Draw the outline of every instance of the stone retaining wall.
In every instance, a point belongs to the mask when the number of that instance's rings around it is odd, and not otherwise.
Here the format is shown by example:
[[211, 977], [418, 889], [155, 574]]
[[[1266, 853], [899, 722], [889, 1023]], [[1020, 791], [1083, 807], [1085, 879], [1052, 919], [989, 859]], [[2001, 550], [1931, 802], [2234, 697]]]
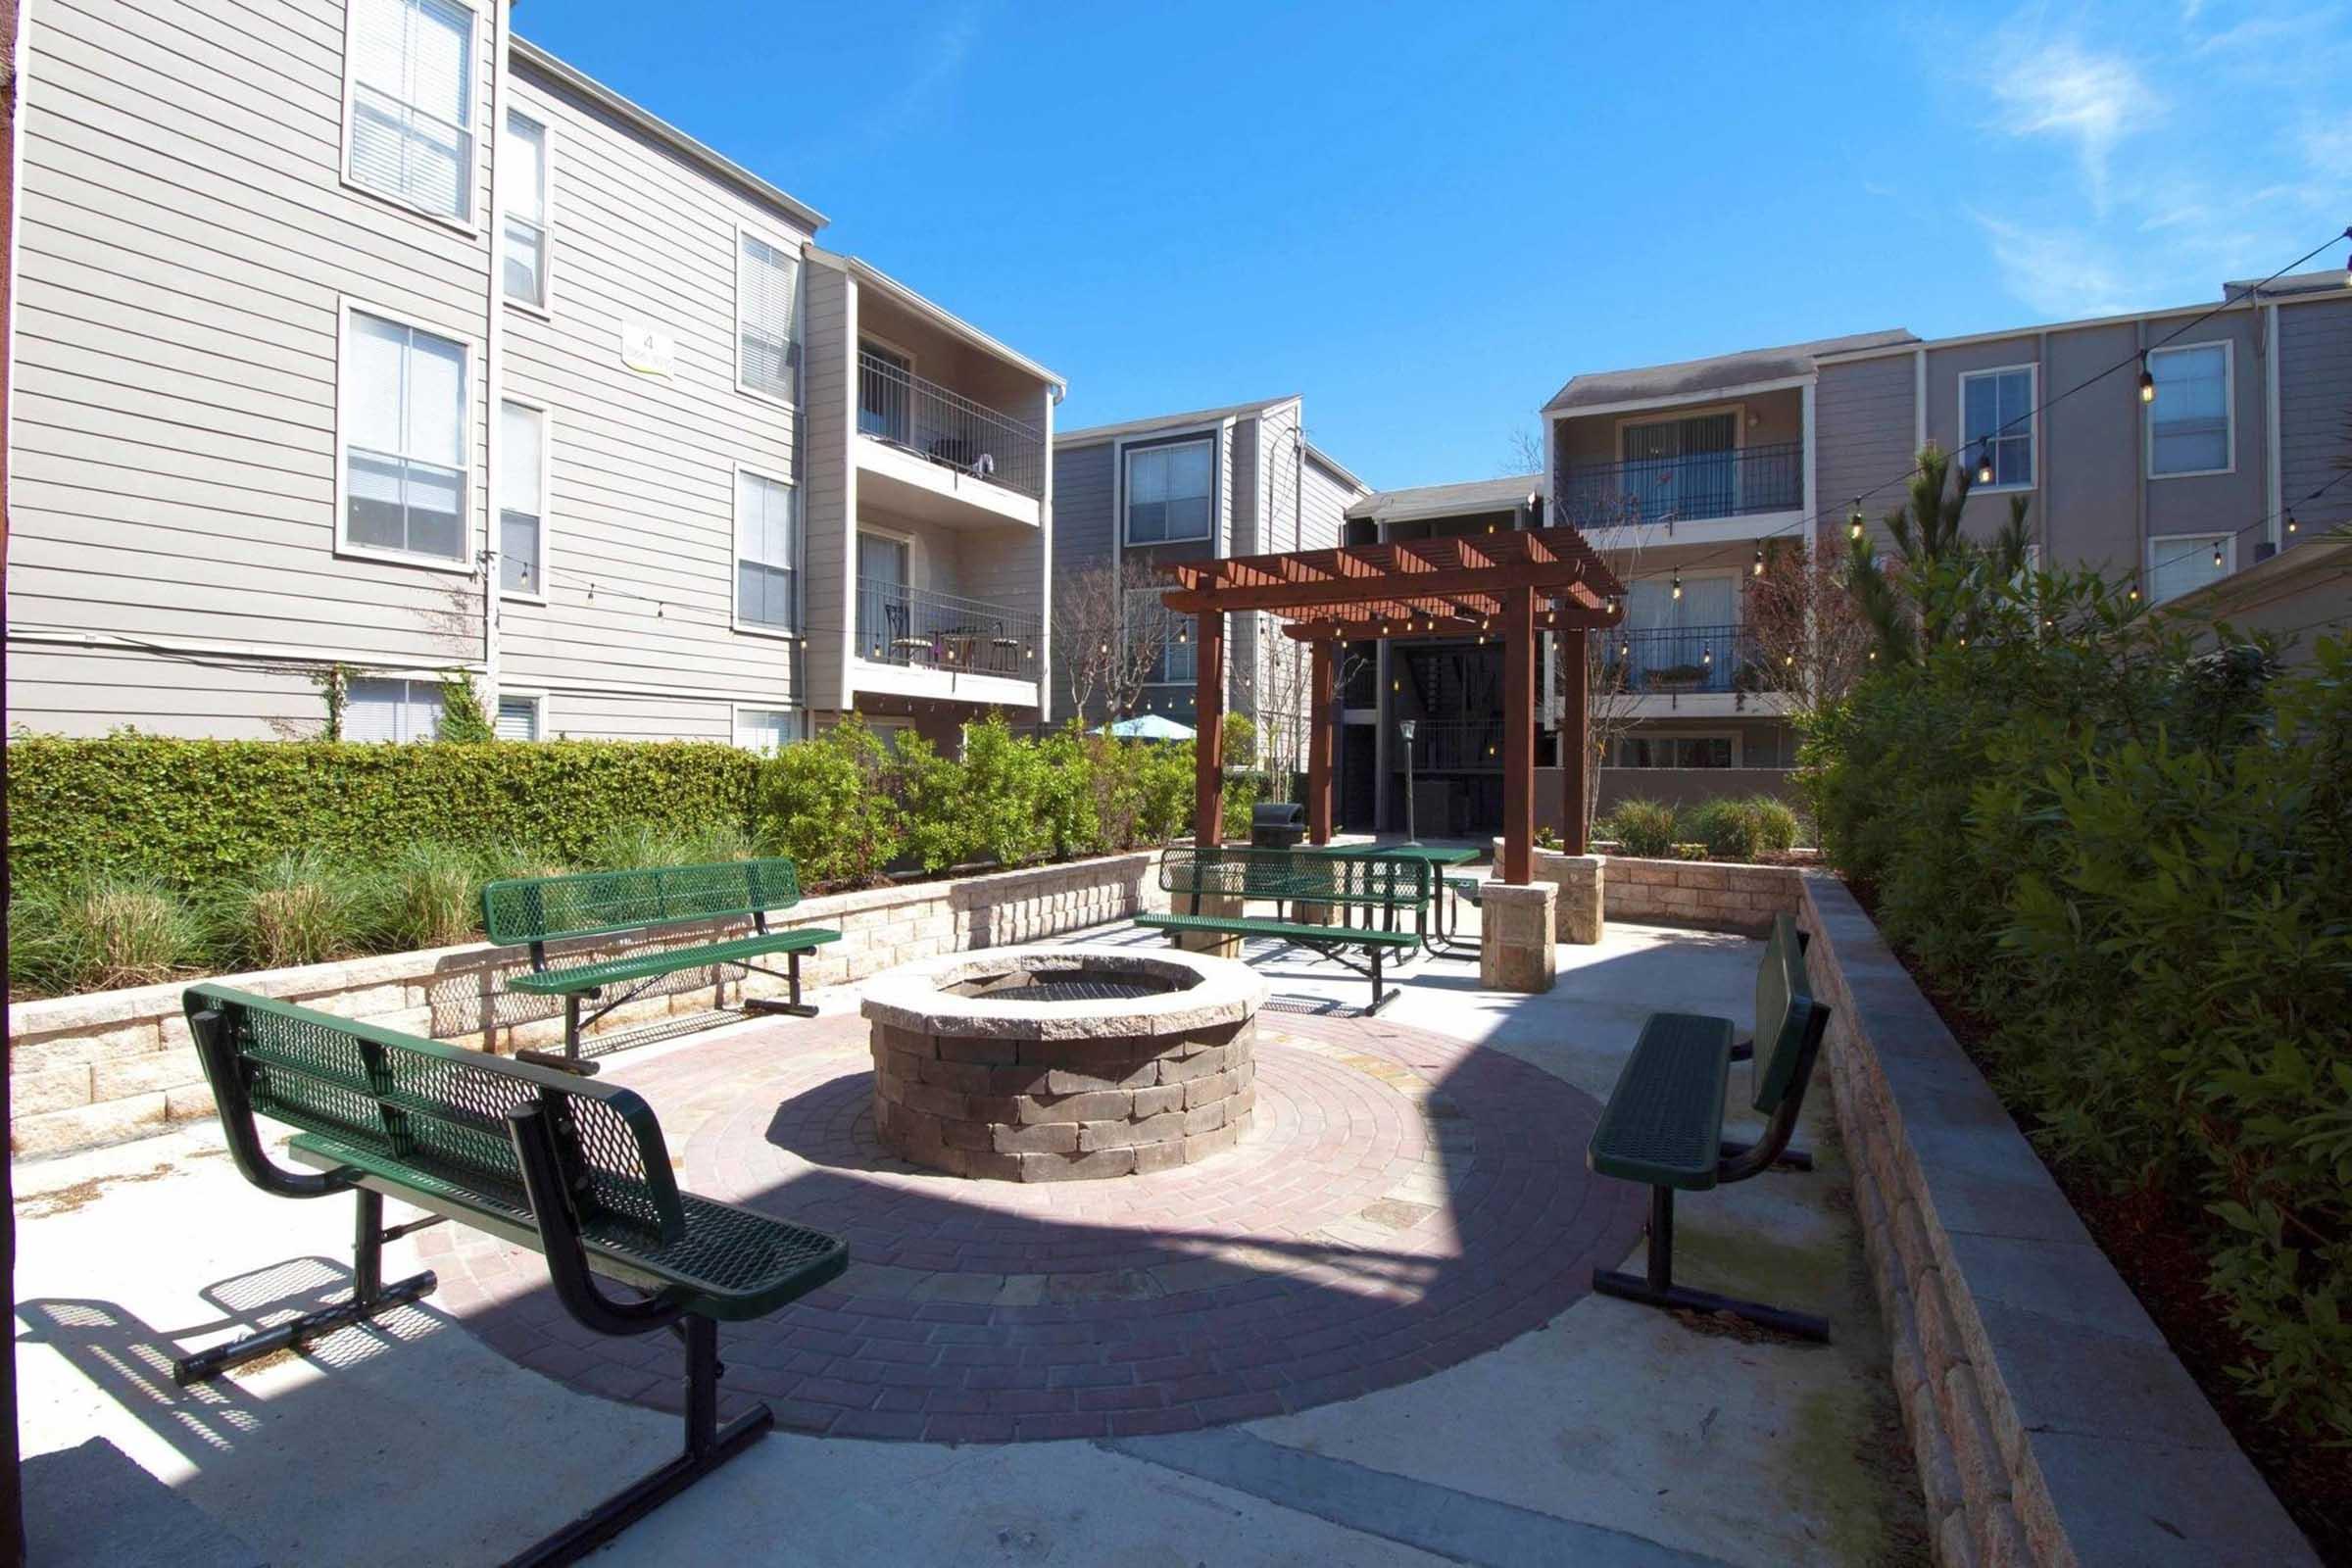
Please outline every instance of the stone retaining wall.
[[1794, 867], [1647, 859], [1609, 855], [1602, 860], [1603, 906], [1606, 917], [1639, 922], [1667, 922], [1752, 933], [1767, 932], [1775, 914], [1795, 912], [1798, 906], [1798, 871]]
[[1865, 1246], [1891, 1343], [1894, 1381], [1908, 1426], [1941, 1568], [2010, 1565], [2252, 1565], [2298, 1568], [2317, 1559], [1966, 1054], [1842, 884], [1825, 872], [1796, 873], [1812, 986], [1834, 1008], [1825, 1051]]
[[[15, 1004], [9, 1007], [12, 1150], [19, 1155], [50, 1154], [136, 1137], [214, 1111], [179, 1005], [185, 981], [163, 985]], [[803, 958], [805, 984], [836, 984], [945, 953], [1007, 945], [1100, 925], [1166, 905], [1156, 886], [1154, 851], [1063, 864], [811, 898], [771, 919], [771, 930], [825, 925], [845, 936]], [[412, 1033], [499, 1053], [561, 1045], [562, 999], [521, 996], [503, 990], [507, 978], [528, 968], [524, 950], [471, 945], [217, 978], [223, 984]], [[591, 1034], [637, 1029], [785, 991], [785, 980], [702, 968], [669, 977], [601, 1019]], [[606, 939], [549, 946], [550, 960], [559, 964], [745, 934], [750, 921], [710, 922], [652, 942]]]

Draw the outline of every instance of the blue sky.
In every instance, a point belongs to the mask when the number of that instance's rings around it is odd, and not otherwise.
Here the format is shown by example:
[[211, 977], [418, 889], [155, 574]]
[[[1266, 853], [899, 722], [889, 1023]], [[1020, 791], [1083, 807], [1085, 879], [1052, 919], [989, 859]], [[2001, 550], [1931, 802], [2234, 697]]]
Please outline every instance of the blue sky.
[[2352, 220], [2352, 5], [2122, 4], [2007, 8], [1827, 8], [1437, 4], [1070, 5], [981, 0], [775, 8], [776, 26], [746, 30], [747, 7], [721, 0], [526, 0], [518, 30], [828, 213], [824, 243], [858, 254], [1070, 378], [1063, 427], [1302, 391], [1311, 438], [1380, 488], [1506, 473], [1537, 408], [1571, 374], [1894, 325], [1933, 335], [2215, 298], [2222, 278], [2263, 275]]

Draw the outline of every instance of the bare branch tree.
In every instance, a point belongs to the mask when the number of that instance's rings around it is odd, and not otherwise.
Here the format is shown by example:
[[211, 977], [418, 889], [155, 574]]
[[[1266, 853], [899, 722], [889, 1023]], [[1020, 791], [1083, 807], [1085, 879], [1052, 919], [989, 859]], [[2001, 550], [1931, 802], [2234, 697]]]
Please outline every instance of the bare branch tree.
[[1100, 710], [1115, 716], [1138, 706], [1144, 687], [1159, 672], [1165, 652], [1177, 636], [1177, 620], [1158, 601], [1169, 585], [1154, 566], [1140, 558], [1126, 558], [1115, 567], [1109, 564], [1084, 568], [1055, 583], [1053, 605], [1053, 630], [1055, 662], [1061, 669], [1073, 711], [1083, 718]]
[[1834, 552], [1793, 542], [1777, 542], [1766, 549], [1764, 570], [1746, 579], [1746, 621], [1755, 644], [1754, 680], [1760, 690], [1777, 697], [1784, 712], [1812, 713], [1841, 698], [1863, 674], [1879, 636], [1848, 585], [1843, 561]]

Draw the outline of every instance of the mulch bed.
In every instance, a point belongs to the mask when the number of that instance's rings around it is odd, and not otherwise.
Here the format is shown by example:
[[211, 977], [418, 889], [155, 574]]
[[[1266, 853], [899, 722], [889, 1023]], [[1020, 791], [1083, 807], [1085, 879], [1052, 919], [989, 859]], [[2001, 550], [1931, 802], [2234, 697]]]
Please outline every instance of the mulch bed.
[[[2323, 1446], [2271, 1419], [2262, 1402], [2246, 1396], [2227, 1371], [2255, 1357], [2227, 1318], [2226, 1303], [2204, 1288], [2209, 1268], [2203, 1244], [2218, 1222], [2173, 1193], [2144, 1188], [2118, 1192], [2092, 1170], [2044, 1160], [2090, 1234], [2133, 1292], [2231, 1434], [2330, 1568], [2352, 1568], [2352, 1447]], [[1897, 956], [1988, 1081], [1994, 1081], [1986, 1043], [1992, 1028], [1918, 969], [1908, 954], [1896, 949]], [[1847, 886], [1876, 919], [1875, 890], [1862, 883]]]

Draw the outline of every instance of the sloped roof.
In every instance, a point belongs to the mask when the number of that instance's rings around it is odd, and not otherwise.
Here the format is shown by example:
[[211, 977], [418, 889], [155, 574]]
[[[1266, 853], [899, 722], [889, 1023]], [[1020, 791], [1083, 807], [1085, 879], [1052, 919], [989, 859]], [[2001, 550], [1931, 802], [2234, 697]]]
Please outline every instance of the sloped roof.
[[1404, 488], [1375, 493], [1355, 502], [1347, 511], [1348, 517], [1397, 520], [1507, 511], [1517, 507], [1531, 493], [1542, 493], [1544, 475], [1535, 473], [1446, 484]]
[[1573, 377], [1543, 409], [1547, 414], [1634, 402], [1691, 396], [1731, 387], [1810, 374], [1819, 356], [1919, 341], [1908, 329], [1893, 328], [1639, 368], [1590, 372]]
[[1300, 400], [1300, 393], [1213, 408], [1146, 417], [1056, 432], [1054, 446], [1090, 445], [1120, 436], [1160, 429], [1210, 423], [1233, 417], [1255, 416], [1281, 406]]

